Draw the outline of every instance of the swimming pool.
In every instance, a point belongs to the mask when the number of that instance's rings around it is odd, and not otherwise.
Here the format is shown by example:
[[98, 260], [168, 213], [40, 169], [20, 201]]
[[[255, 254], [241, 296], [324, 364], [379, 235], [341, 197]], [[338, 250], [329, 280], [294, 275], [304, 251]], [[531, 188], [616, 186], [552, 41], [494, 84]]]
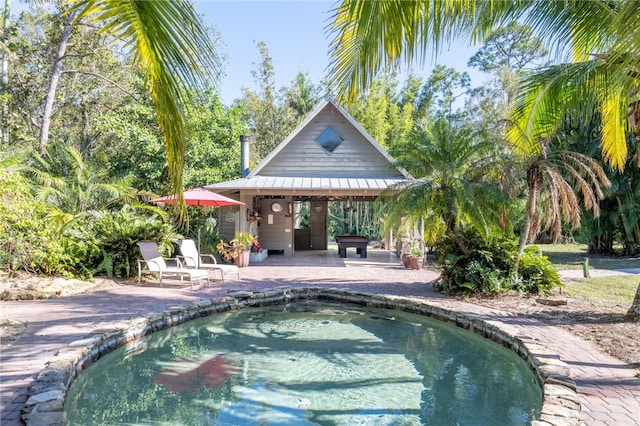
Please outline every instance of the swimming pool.
[[222, 312], [148, 335], [107, 354], [77, 377], [67, 395], [65, 407], [70, 424], [199, 424], [225, 425], [258, 424], [343, 425], [434, 424], [513, 425], [528, 424], [539, 415], [542, 403], [541, 387], [528, 364], [513, 352], [470, 331], [415, 313], [314, 300], [301, 300], [294, 303]]

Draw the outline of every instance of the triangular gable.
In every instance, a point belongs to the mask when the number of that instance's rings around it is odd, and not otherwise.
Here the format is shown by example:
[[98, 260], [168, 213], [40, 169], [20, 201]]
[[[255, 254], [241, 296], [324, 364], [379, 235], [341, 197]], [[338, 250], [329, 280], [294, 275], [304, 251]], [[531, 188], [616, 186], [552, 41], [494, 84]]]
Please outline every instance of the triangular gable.
[[[375, 139], [340, 106], [331, 98], [327, 98], [292, 132], [249, 174], [249, 178], [261, 176], [355, 178], [363, 177], [388, 178], [409, 178], [407, 172], [402, 169], [389, 166], [394, 160]], [[316, 140], [329, 126], [342, 137], [342, 141], [332, 152], [328, 152]]]

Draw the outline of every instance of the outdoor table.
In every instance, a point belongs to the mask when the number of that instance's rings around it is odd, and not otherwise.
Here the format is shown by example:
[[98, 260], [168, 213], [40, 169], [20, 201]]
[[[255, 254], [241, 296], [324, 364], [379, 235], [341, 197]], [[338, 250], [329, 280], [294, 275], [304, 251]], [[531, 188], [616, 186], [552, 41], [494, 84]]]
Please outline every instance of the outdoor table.
[[367, 246], [370, 240], [366, 237], [362, 236], [336, 236], [335, 238], [338, 245], [338, 253], [341, 258], [347, 258], [346, 249], [351, 247], [356, 248], [357, 254], [359, 254], [361, 258], [367, 258]]

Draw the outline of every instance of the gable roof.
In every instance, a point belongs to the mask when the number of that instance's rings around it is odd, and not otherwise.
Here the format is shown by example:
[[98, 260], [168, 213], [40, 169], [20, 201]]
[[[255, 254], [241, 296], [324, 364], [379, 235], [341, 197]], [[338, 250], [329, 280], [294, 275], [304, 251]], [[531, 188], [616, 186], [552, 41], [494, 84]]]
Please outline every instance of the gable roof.
[[[345, 196], [358, 195], [377, 196], [385, 190], [411, 178], [405, 170], [391, 165], [394, 160], [374, 138], [358, 123], [332, 98], [327, 98], [322, 102], [268, 155], [251, 171], [247, 177], [205, 186], [206, 188], [221, 192], [250, 191], [273, 195], [296, 194], [334, 195]], [[341, 142], [326, 151], [316, 139], [330, 126], [340, 136]]]
[[[248, 178], [263, 176], [363, 178], [367, 177], [384, 178], [409, 178], [408, 173], [403, 169], [389, 166], [394, 160], [374, 138], [345, 110], [332, 98], [327, 98], [322, 102], [268, 155], [249, 173]], [[330, 126], [344, 139], [331, 154], [325, 151], [315, 139]]]

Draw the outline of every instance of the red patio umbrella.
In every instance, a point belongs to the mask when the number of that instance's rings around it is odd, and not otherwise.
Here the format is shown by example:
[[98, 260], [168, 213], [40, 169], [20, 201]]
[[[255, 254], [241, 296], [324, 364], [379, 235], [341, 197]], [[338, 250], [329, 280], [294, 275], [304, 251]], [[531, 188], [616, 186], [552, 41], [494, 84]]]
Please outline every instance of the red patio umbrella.
[[[216, 193], [203, 188], [196, 188], [184, 191], [184, 197], [186, 205], [212, 206], [217, 207], [231, 205], [245, 205], [242, 202]], [[158, 203], [175, 204], [178, 199], [178, 195], [169, 195], [166, 196], [150, 200], [151, 202]]]
[[[203, 188], [195, 188], [184, 191], [184, 197], [186, 205], [209, 206], [216, 207], [232, 205], [244, 205], [244, 203], [239, 201], [216, 193]], [[150, 200], [150, 201], [155, 203], [176, 204], [178, 200], [178, 196], [174, 194]], [[198, 251], [200, 251], [200, 227], [198, 230]], [[199, 259], [198, 257], [198, 267], [199, 265]]]

